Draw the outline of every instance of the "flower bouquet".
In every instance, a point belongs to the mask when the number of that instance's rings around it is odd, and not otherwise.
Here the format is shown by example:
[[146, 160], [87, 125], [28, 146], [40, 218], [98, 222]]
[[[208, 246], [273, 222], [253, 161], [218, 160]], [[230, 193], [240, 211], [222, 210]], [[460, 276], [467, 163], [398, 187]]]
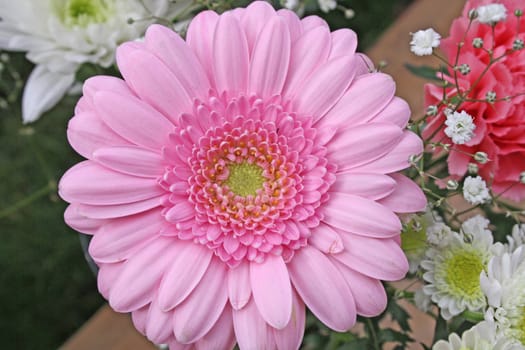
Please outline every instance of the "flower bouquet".
[[[41, 32], [39, 21], [20, 20], [29, 11], [13, 3], [0, 5], [2, 12], [9, 13], [0, 24], [0, 47], [28, 51], [28, 58], [37, 64], [26, 83], [22, 102], [24, 122], [34, 121], [67, 93], [74, 93], [80, 70], [112, 67], [81, 80], [81, 94], [67, 128], [69, 145], [85, 159], [67, 170], [58, 184], [58, 195], [69, 204], [64, 215], [67, 225], [90, 237], [88, 252], [98, 268], [98, 290], [116, 312], [130, 313], [136, 329], [155, 344], [166, 344], [171, 349], [369, 349], [421, 347], [427, 349], [525, 349], [525, 228], [521, 202], [525, 197], [525, 145], [523, 117], [525, 110], [525, 21], [520, 0], [469, 0], [462, 15], [455, 20], [446, 39], [432, 29], [414, 31], [410, 44], [413, 54], [436, 56], [439, 68], [408, 66], [414, 73], [434, 80], [425, 87], [425, 115], [413, 117], [407, 103], [395, 95], [395, 82], [364, 54], [357, 52], [357, 34], [347, 28], [332, 31], [320, 16], [302, 16], [308, 3], [287, 1], [276, 9], [263, 0], [229, 10], [206, 3], [155, 1], [54, 1], [40, 10], [54, 13], [53, 32]], [[402, 300], [411, 302], [435, 319], [434, 341], [426, 345], [412, 332]], [[341, 10], [347, 18], [354, 12], [333, 1], [318, 1], [321, 11]], [[408, 277], [416, 288], [401, 288], [393, 282]], [[101, 41], [97, 31], [112, 33]]]

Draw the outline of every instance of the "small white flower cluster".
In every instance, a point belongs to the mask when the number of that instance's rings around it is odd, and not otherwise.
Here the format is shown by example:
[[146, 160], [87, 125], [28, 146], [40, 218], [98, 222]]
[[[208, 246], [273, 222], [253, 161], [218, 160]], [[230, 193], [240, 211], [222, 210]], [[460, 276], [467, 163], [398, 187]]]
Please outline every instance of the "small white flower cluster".
[[463, 185], [463, 195], [466, 201], [474, 205], [482, 204], [488, 202], [491, 198], [490, 194], [485, 181], [479, 176], [474, 177], [470, 176], [465, 178]]
[[458, 144], [464, 144], [470, 141], [474, 136], [474, 131], [476, 127], [474, 123], [471, 115], [464, 111], [459, 112], [456, 111], [446, 114], [446, 118], [445, 125], [447, 126], [444, 131], [447, 136], [451, 138], [453, 143]]
[[490, 4], [478, 7], [475, 11], [476, 11], [477, 17], [476, 19], [481, 23], [493, 25], [498, 22], [506, 19], [507, 11], [506, 7], [503, 4], [496, 3]]
[[439, 47], [441, 37], [433, 28], [429, 28], [425, 30], [419, 30], [415, 33], [411, 33], [412, 37], [410, 50], [415, 54], [419, 56], [432, 55], [433, 49]]

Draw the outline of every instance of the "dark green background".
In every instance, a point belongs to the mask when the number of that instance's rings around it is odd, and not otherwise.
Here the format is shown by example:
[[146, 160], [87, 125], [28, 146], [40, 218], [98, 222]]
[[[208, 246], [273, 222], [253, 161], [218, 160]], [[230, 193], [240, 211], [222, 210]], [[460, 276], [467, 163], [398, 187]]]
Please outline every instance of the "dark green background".
[[[8, 110], [0, 110], [0, 318], [0, 349], [56, 349], [104, 303], [96, 289], [96, 280], [86, 264], [80, 247], [78, 235], [63, 223], [62, 215], [66, 205], [57, 197], [54, 189], [46, 190], [50, 183], [56, 182], [64, 171], [81, 159], [68, 146], [65, 136], [66, 127], [76, 101], [74, 97], [67, 97], [55, 108], [46, 114], [37, 122], [28, 126], [22, 126], [18, 99]], [[339, 2], [356, 10], [355, 18], [348, 20], [338, 11], [326, 16], [332, 28], [350, 27], [358, 33], [360, 40], [360, 50], [365, 50], [395, 18], [411, 0], [362, 0]], [[32, 67], [20, 54], [10, 56], [22, 76], [26, 78]], [[12, 213], [8, 213], [14, 204], [27, 199], [36, 193], [45, 193], [36, 200]], [[8, 78], [2, 73], [0, 80], [3, 86], [8, 86]]]

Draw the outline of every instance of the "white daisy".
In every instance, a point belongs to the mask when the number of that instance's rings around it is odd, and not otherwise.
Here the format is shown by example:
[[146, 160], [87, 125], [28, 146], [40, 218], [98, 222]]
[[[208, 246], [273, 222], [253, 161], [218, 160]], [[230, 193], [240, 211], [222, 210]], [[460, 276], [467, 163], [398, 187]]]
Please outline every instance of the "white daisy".
[[490, 200], [491, 197], [485, 181], [479, 176], [474, 177], [470, 176], [465, 178], [463, 186], [463, 195], [466, 201], [470, 203], [475, 205], [482, 204]]
[[432, 54], [434, 48], [439, 47], [441, 37], [433, 28], [429, 28], [425, 30], [420, 30], [414, 33], [411, 33], [412, 37], [410, 50], [415, 54], [419, 56], [430, 55]]
[[474, 135], [474, 131], [476, 126], [473, 122], [473, 118], [468, 113], [464, 111], [459, 112], [447, 113], [445, 124], [447, 126], [444, 131], [447, 136], [451, 138], [453, 143], [458, 144], [464, 144], [470, 141]]
[[426, 259], [420, 264], [425, 271], [422, 278], [428, 283], [423, 288], [424, 292], [431, 297], [432, 301], [439, 306], [443, 317], [448, 320], [466, 310], [477, 311], [485, 307], [486, 301], [480, 286], [479, 275], [486, 267], [492, 255], [491, 249], [493, 241], [491, 231], [484, 230], [472, 230], [468, 234], [464, 235], [451, 231], [439, 245], [433, 245], [426, 251]]
[[511, 338], [525, 345], [525, 246], [521, 245], [512, 252], [507, 252], [493, 257], [488, 264], [488, 268], [480, 276], [481, 289], [487, 298], [489, 307], [485, 315], [486, 319], [491, 319], [495, 321], [499, 329], [506, 337]]
[[479, 6], [476, 10], [478, 16], [477, 19], [479, 22], [487, 24], [494, 24], [505, 19], [507, 14], [507, 8], [502, 4], [488, 4], [490, 5]]
[[432, 350], [523, 350], [524, 348], [518, 344], [498, 334], [494, 323], [492, 322], [484, 321], [479, 323], [463, 333], [461, 338], [455, 333], [450, 334], [448, 338], [448, 342], [444, 340], [440, 340], [433, 346]]
[[2, 19], [0, 23], [0, 49], [27, 52], [27, 58], [37, 65], [26, 82], [22, 103], [23, 119], [25, 123], [34, 121], [58, 102], [74, 82], [76, 69], [82, 64], [88, 62], [107, 67], [113, 63], [115, 49], [118, 44], [141, 37], [147, 26], [154, 22], [156, 18], [174, 19], [185, 14], [193, 0], [185, 0], [174, 2], [167, 0], [131, 0], [127, 1], [111, 0], [0, 0], [0, 11]]

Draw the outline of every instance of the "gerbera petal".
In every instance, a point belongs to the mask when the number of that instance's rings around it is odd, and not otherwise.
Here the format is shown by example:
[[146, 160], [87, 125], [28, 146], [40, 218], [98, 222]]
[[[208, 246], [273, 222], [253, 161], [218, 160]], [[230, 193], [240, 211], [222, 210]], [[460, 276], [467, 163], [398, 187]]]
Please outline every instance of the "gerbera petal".
[[387, 175], [371, 173], [361, 173], [348, 172], [336, 174], [336, 180], [329, 191], [355, 195], [373, 200], [377, 200], [386, 197], [394, 191], [397, 182], [391, 177]]
[[187, 298], [201, 280], [207, 270], [212, 258], [212, 252], [204, 247], [190, 242], [177, 242], [176, 246], [177, 254], [163, 278], [159, 287], [158, 296], [158, 301], [160, 308], [166, 311], [174, 308]]
[[233, 349], [236, 342], [233, 327], [233, 320], [232, 311], [229, 306], [226, 306], [220, 317], [210, 331], [203, 337], [195, 343], [196, 350], [226, 350]]
[[[213, 326], [217, 321], [222, 313], [227, 300], [227, 289], [225, 283], [227, 268], [221, 261], [213, 260], [199, 283], [184, 302], [175, 308], [173, 323], [175, 336], [178, 341], [184, 344], [192, 343], [203, 337]], [[214, 294], [212, 298], [208, 297], [211, 290]]]
[[[399, 143], [403, 135], [403, 131], [397, 126], [393, 124], [381, 123], [372, 123], [370, 124], [360, 125], [346, 129], [338, 133], [330, 142], [327, 146], [330, 156], [338, 166], [338, 171], [341, 172], [345, 170], [356, 168], [363, 164], [372, 162], [386, 154]], [[374, 139], [374, 142], [369, 141]]]
[[228, 274], [228, 291], [230, 303], [233, 309], [236, 310], [242, 309], [248, 302], [250, 300], [251, 292], [250, 272], [250, 268], [248, 263], [241, 263], [240, 265], [234, 268], [229, 269]]
[[400, 234], [401, 228], [401, 224], [399, 218], [389, 209], [371, 200], [354, 195], [334, 192], [330, 196], [330, 200], [326, 203], [324, 212], [325, 214], [324, 222], [334, 227], [370, 237], [392, 237]]
[[141, 213], [160, 206], [163, 199], [166, 199], [167, 195], [157, 196], [152, 198], [130, 203], [111, 205], [98, 205], [78, 204], [78, 211], [80, 214], [93, 219], [109, 219], [122, 217], [135, 214]]
[[346, 331], [352, 327], [356, 321], [356, 312], [354, 299], [347, 284], [338, 270], [326, 255], [314, 248], [307, 246], [296, 253], [292, 261], [288, 264], [292, 281], [298, 293], [312, 312], [325, 324], [336, 331]]
[[290, 58], [290, 35], [287, 27], [283, 19], [277, 16], [273, 16], [262, 30], [257, 38], [253, 51], [250, 67], [249, 86], [249, 92], [258, 94], [261, 98], [267, 98], [281, 93], [287, 75]]
[[77, 202], [95, 205], [108, 205], [126, 203], [130, 203], [156, 197], [162, 194], [163, 190], [157, 183], [155, 179], [148, 179], [135, 177], [115, 172], [100, 166], [90, 161], [84, 161], [76, 165], [68, 170], [61, 179], [59, 186], [59, 193], [62, 198], [69, 202]]
[[93, 153], [93, 160], [108, 168], [130, 175], [142, 177], [149, 177], [156, 178], [164, 173], [164, 163], [160, 152], [156, 152], [134, 146], [122, 146], [120, 147], [110, 147], [100, 148]]
[[331, 227], [322, 222], [316, 228], [312, 229], [312, 234], [310, 238], [309, 236], [308, 242], [322, 252], [328, 254], [335, 254], [341, 252], [344, 248], [342, 240], [338, 233]]
[[118, 278], [122, 271], [125, 265], [125, 262], [118, 262], [120, 263], [106, 264], [98, 264], [99, 269], [97, 275], [97, 286], [100, 293], [105, 299], [109, 299], [110, 292], [114, 287], [114, 281]]
[[67, 130], [67, 137], [69, 142], [76, 152], [88, 159], [92, 158], [93, 152], [100, 148], [106, 147], [131, 145], [131, 143], [118, 135], [112, 130], [101, 120], [97, 114], [92, 111], [86, 111], [75, 115], [69, 122]]
[[316, 70], [304, 84], [301, 88], [302, 90], [301, 94], [297, 96], [294, 102], [294, 109], [302, 113], [313, 116], [315, 120], [321, 118], [341, 97], [352, 81], [355, 74], [355, 66], [353, 63], [353, 57], [347, 56], [343, 56], [328, 62]]
[[177, 33], [162, 25], [151, 25], [148, 29], [145, 36], [145, 44], [147, 48], [160, 58], [169, 70], [176, 76], [178, 80], [191, 97], [205, 98], [211, 85], [204, 69], [199, 62], [195, 53], [189, 46]]
[[152, 241], [132, 256], [124, 263], [124, 267], [115, 281], [110, 291], [109, 302], [112, 308], [119, 312], [129, 312], [139, 308], [151, 302], [153, 289], [158, 283], [173, 259], [177, 250], [172, 249], [173, 239], [158, 237]]
[[414, 182], [405, 176], [400, 174], [392, 174], [391, 176], [396, 182], [395, 190], [388, 196], [378, 201], [381, 204], [397, 213], [411, 213], [425, 210], [427, 203], [426, 197], [419, 186]]
[[253, 299], [253, 297], [243, 309], [233, 311], [233, 321], [234, 329], [238, 345], [240, 349], [275, 349], [275, 341], [271, 330], [262, 317]]
[[70, 204], [67, 208], [64, 213], [64, 219], [67, 224], [74, 229], [78, 231], [86, 234], [93, 235], [103, 224], [107, 222], [107, 220], [89, 218], [81, 214], [77, 204]]
[[93, 238], [89, 245], [89, 253], [97, 263], [113, 263], [126, 260], [139, 248], [149, 241], [160, 235], [160, 231], [163, 225], [161, 218], [160, 210], [153, 210], [146, 213], [140, 214], [114, 220], [102, 227]]
[[315, 125], [320, 128], [329, 125], [339, 125], [342, 129], [346, 126], [352, 126], [362, 124], [367, 122], [371, 119], [389, 103], [393, 97], [395, 92], [395, 83], [390, 76], [382, 73], [371, 73], [357, 77], [334, 107]]
[[221, 93], [226, 91], [231, 94], [246, 92], [248, 80], [249, 60], [249, 52], [247, 40], [238, 20], [230, 13], [225, 13], [220, 18], [217, 25], [214, 36], [213, 53], [213, 70], [217, 91]]
[[410, 107], [406, 101], [398, 97], [394, 96], [394, 97], [385, 108], [374, 117], [371, 121], [381, 123], [385, 122], [390, 123], [397, 125], [401, 128], [405, 128], [409, 120], [411, 113]]
[[311, 16], [304, 17], [301, 21], [303, 27], [303, 31], [306, 32], [313, 29], [321, 26], [326, 28], [329, 29], [328, 24], [321, 17], [314, 15], [309, 15]]
[[275, 16], [275, 11], [269, 3], [262, 1], [255, 1], [246, 7], [242, 17], [241, 24], [246, 37], [249, 49], [250, 52], [254, 52], [254, 46], [257, 46], [256, 42], [261, 32], [266, 28], [270, 27], [269, 23]]
[[389, 152], [380, 158], [373, 162], [368, 163], [358, 167], [353, 171], [360, 172], [390, 173], [402, 170], [408, 168], [410, 164], [409, 160], [410, 156], [420, 154], [423, 150], [423, 144], [421, 139], [415, 134], [409, 131], [404, 131], [403, 135], [399, 143]]
[[294, 290], [292, 292], [292, 316], [290, 321], [286, 327], [283, 330], [273, 329], [274, 338], [278, 350], [299, 349], [302, 341], [305, 327], [306, 316], [304, 303]]
[[253, 297], [261, 315], [269, 325], [277, 329], [283, 329], [290, 321], [292, 310], [292, 291], [288, 271], [285, 262], [281, 256], [276, 256], [268, 255], [263, 263], [252, 262], [250, 265], [250, 275]]
[[204, 69], [211, 84], [214, 84], [213, 73], [213, 62], [212, 58], [213, 48], [213, 41], [215, 29], [219, 18], [218, 14], [212, 11], [203, 11], [196, 15], [189, 25], [187, 33], [186, 41], [188, 45], [196, 55], [203, 68]]
[[119, 68], [128, 85], [133, 89], [141, 99], [154, 107], [173, 122], [177, 123], [181, 114], [191, 112], [192, 110], [193, 102], [189, 94], [178, 79], [157, 56], [145, 50], [129, 49], [127, 45], [123, 44], [117, 49], [117, 60]]
[[342, 56], [349, 56], [354, 55], [357, 47], [357, 36], [355, 32], [347, 28], [343, 28], [335, 31], [331, 33], [331, 40], [332, 44], [329, 56], [329, 59], [331, 59]]
[[132, 321], [136, 329], [143, 334], [145, 334], [147, 321], [148, 319], [149, 305], [146, 306], [141, 308], [137, 310], [134, 310], [131, 315]]
[[144, 332], [148, 339], [157, 344], [165, 343], [172, 337], [173, 333], [172, 320], [173, 316], [173, 312], [166, 312], [162, 310], [159, 306], [157, 298], [154, 298], [150, 305], [148, 312], [146, 325], [145, 326], [145, 332]]
[[343, 264], [336, 262], [336, 265], [342, 274], [351, 290], [355, 300], [356, 304], [357, 313], [362, 316], [369, 317], [373, 317], [378, 315], [385, 310], [387, 303], [387, 296], [384, 288], [381, 282], [377, 279], [369, 277], [355, 271]]
[[389, 281], [401, 280], [406, 274], [408, 270], [408, 262], [404, 253], [395, 239], [380, 239], [360, 236], [345, 232], [340, 231], [343, 242], [346, 250], [339, 254], [333, 255], [333, 257], [345, 265], [363, 274], [373, 278]]
[[157, 151], [161, 149], [164, 145], [168, 143], [168, 135], [173, 129], [173, 124], [170, 122], [161, 114], [147, 104], [131, 96], [126, 96], [111, 92], [102, 91], [97, 93], [94, 98], [95, 105], [105, 123], [114, 131], [124, 138], [138, 145]]
[[302, 32], [302, 25], [300, 20], [296, 13], [287, 9], [281, 9], [277, 11], [278, 15], [285, 20], [289, 29], [290, 33], [291, 41], [294, 42], [301, 36]]
[[314, 71], [318, 66], [326, 61], [330, 49], [329, 30], [324, 27], [319, 27], [309, 31], [299, 38], [292, 46], [290, 58], [290, 65], [288, 70], [288, 74], [283, 91], [284, 98], [292, 99], [306, 80]]
[[111, 76], [95, 76], [87, 79], [84, 83], [82, 87], [83, 92], [83, 96], [89, 103], [93, 107], [90, 109], [94, 109], [94, 98], [95, 94], [101, 91], [109, 91], [117, 93], [124, 95], [130, 95], [135, 96], [133, 92], [129, 88], [125, 81], [119, 78]]

